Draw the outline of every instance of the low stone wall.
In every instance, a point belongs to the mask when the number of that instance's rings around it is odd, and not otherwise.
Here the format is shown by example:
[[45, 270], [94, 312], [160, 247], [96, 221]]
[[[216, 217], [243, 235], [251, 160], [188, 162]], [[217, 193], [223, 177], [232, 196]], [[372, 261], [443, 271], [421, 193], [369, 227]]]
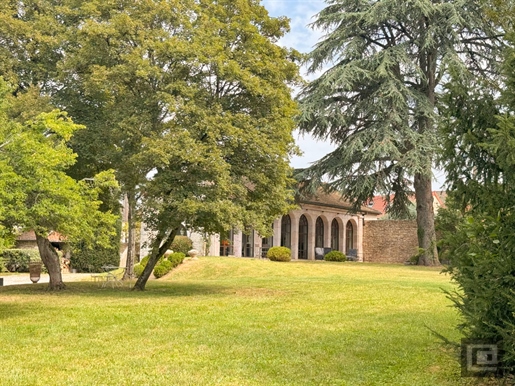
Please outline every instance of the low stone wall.
[[417, 226], [415, 220], [379, 220], [375, 221], [367, 221], [364, 227], [363, 248], [364, 262], [387, 263], [403, 263], [417, 253], [418, 244], [417, 233]]

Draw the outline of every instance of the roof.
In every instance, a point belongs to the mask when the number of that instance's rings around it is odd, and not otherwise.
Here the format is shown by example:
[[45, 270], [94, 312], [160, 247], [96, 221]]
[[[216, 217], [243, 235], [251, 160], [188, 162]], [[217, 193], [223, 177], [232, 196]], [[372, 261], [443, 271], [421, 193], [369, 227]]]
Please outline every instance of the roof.
[[[319, 191], [316, 195], [310, 196], [305, 196], [299, 199], [299, 204], [311, 204], [313, 205], [329, 207], [342, 210], [341, 209], [353, 212], [354, 210], [353, 204], [351, 202], [343, 200], [341, 193], [336, 192], [330, 193], [326, 193]], [[367, 206], [361, 206], [358, 212], [362, 212], [368, 214], [376, 215], [380, 215], [382, 213], [375, 209], [371, 208]]]
[[[16, 238], [17, 241], [36, 241], [36, 237], [35, 232], [32, 230], [23, 233]], [[61, 234], [53, 231], [49, 234], [48, 239], [51, 242], [61, 242], [65, 241], [66, 237]]]

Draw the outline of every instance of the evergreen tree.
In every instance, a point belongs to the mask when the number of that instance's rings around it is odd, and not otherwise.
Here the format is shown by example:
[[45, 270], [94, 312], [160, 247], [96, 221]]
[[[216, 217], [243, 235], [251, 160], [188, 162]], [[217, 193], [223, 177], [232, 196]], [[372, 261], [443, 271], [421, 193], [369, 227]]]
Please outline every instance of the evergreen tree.
[[388, 210], [393, 213], [407, 212], [408, 195], [415, 191], [419, 245], [424, 250], [418, 264], [431, 265], [439, 263], [436, 249], [432, 197], [432, 169], [439, 144], [438, 119], [439, 94], [451, 71], [458, 74], [470, 71], [487, 75], [495, 50], [497, 32], [485, 15], [481, 2], [470, 0], [437, 1], [427, 0], [380, 0], [376, 1], [330, 0], [327, 7], [319, 13], [313, 26], [324, 30], [326, 34], [309, 55], [310, 72], [324, 71], [318, 78], [305, 86], [299, 96], [302, 112], [299, 118], [301, 132], [310, 133], [317, 138], [328, 140], [337, 145], [336, 149], [315, 163], [303, 173], [305, 178], [315, 183], [325, 177], [331, 180], [330, 188], [342, 191], [345, 197], [354, 200], [357, 207], [378, 192], [388, 197], [393, 193], [395, 197]]

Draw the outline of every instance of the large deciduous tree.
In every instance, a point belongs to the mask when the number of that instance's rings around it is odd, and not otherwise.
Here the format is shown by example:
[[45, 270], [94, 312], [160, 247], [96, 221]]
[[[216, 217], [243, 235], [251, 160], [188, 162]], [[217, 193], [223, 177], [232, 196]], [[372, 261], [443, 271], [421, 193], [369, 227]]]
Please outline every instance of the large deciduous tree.
[[298, 69], [294, 61], [299, 55], [274, 44], [288, 29], [287, 19], [269, 17], [267, 11], [255, 1], [196, 1], [128, 2], [116, 0], [108, 3], [91, 1], [69, 12], [81, 27], [70, 29], [66, 53], [59, 65], [58, 87], [53, 100], [86, 128], [75, 135], [73, 147], [79, 156], [76, 171], [84, 174], [113, 167], [123, 189], [128, 195], [132, 214], [137, 209], [152, 235], [151, 259], [134, 287], [142, 290], [159, 258], [170, 245], [181, 224], [207, 232], [218, 232], [233, 227], [252, 227], [267, 233], [274, 218], [287, 210], [291, 198], [288, 159], [295, 146], [291, 135], [296, 107], [291, 98], [289, 86], [297, 81]]
[[473, 0], [434, 1], [430, 0], [382, 0], [376, 1], [330, 0], [327, 7], [318, 14], [313, 26], [327, 32], [309, 55], [311, 73], [323, 71], [319, 77], [305, 86], [299, 96], [302, 112], [299, 118], [301, 132], [310, 133], [316, 138], [329, 139], [337, 148], [304, 171], [304, 178], [315, 182], [327, 177], [330, 181], [330, 188], [342, 191], [346, 197], [354, 200], [358, 206], [377, 193], [395, 197], [388, 207], [391, 213], [405, 213], [409, 204], [408, 196], [414, 191], [416, 202], [419, 247], [423, 249], [418, 264], [431, 265], [439, 263], [436, 247], [432, 198], [432, 169], [439, 144], [437, 131], [439, 96], [451, 70], [455, 73], [473, 71], [484, 74], [488, 73], [497, 32], [485, 15], [482, 2]]
[[[12, 231], [14, 227], [34, 230], [41, 258], [49, 273], [49, 289], [56, 290], [64, 288], [61, 273], [61, 263], [56, 251], [48, 239], [50, 232], [55, 231], [62, 233], [69, 243], [78, 238], [89, 242], [97, 235], [97, 229], [103, 229], [102, 235], [107, 239], [118, 215], [99, 212], [100, 202], [97, 197], [105, 187], [116, 187], [112, 173], [107, 172], [100, 173], [90, 181], [76, 181], [66, 174], [66, 169], [75, 162], [75, 155], [68, 146], [69, 139], [80, 127], [72, 122], [65, 114], [57, 110], [40, 114], [22, 123], [14, 120], [11, 116], [18, 101], [9, 95], [9, 90], [0, 76], [0, 166], [0, 186], [4, 187], [0, 196], [0, 223], [7, 229]], [[95, 241], [102, 241], [99, 236]]]

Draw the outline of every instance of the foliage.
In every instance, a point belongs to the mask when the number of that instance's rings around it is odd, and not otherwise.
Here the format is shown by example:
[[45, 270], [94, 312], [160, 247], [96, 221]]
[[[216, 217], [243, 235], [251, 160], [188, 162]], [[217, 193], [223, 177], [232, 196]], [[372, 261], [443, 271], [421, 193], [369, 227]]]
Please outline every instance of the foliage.
[[172, 270], [173, 266], [172, 262], [168, 260], [164, 259], [158, 263], [155, 267], [153, 271], [153, 273], [156, 278], [160, 278], [165, 275]]
[[82, 127], [73, 123], [66, 113], [56, 110], [31, 116], [29, 120], [20, 123], [11, 117], [16, 106], [26, 102], [22, 96], [11, 95], [4, 81], [0, 77], [0, 188], [6, 188], [0, 195], [0, 224], [6, 229], [22, 228], [35, 230], [41, 257], [50, 275], [49, 289], [59, 289], [64, 287], [60, 271], [60, 263], [56, 252], [47, 240], [49, 233], [55, 231], [65, 235], [69, 242], [81, 240], [88, 245], [92, 245], [93, 239], [96, 244], [105, 245], [109, 242], [109, 236], [115, 233], [114, 227], [118, 214], [98, 212], [100, 205], [99, 194], [106, 189], [116, 189], [113, 173], [109, 171], [104, 171], [87, 180], [77, 181], [66, 174], [66, 169], [75, 162], [76, 156], [68, 146], [71, 136]]
[[144, 257], [143, 257], [140, 262], [139, 264], [143, 267], [145, 267], [147, 264], [150, 258], [150, 256], [148, 255]]
[[29, 272], [29, 262], [34, 261], [41, 261], [39, 254], [37, 250], [27, 249], [5, 249], [0, 252], [0, 260], [3, 260], [3, 265], [7, 271], [12, 272]]
[[446, 234], [446, 244], [451, 257], [450, 264], [446, 271], [459, 284], [459, 291], [449, 293], [449, 297], [453, 300], [463, 319], [460, 328], [466, 337], [480, 339], [484, 339], [494, 342], [503, 342], [503, 365], [509, 373], [515, 372], [515, 297], [513, 290], [515, 283], [515, 241], [512, 230], [515, 225], [515, 213], [503, 213], [496, 217], [483, 216], [466, 217], [465, 221], [460, 223], [453, 234]]
[[121, 222], [117, 221], [117, 233], [111, 235], [110, 238], [109, 245], [105, 246], [99, 243], [94, 246], [87, 246], [84, 242], [73, 243], [72, 251], [70, 259], [72, 267], [82, 272], [100, 272], [102, 266], [118, 266], [120, 262], [120, 250]]
[[267, 252], [267, 258], [272, 261], [281, 261], [286, 262], [291, 261], [291, 251], [289, 248], [281, 246], [274, 246], [276, 247], [271, 247]]
[[[273, 18], [258, 1], [233, 1], [187, 0], [152, 2], [101, 1], [89, 0], [78, 3], [74, 0], [42, 0], [37, 2], [10, 1], [0, 4], [0, 73], [7, 75], [19, 95], [34, 95], [40, 111], [55, 106], [69, 113], [74, 121], [85, 126], [67, 142], [69, 155], [77, 154], [77, 163], [68, 162], [67, 173], [79, 180], [113, 168], [123, 193], [129, 197], [136, 220], [143, 220], [153, 236], [149, 265], [134, 288], [143, 289], [153, 267], [172, 242], [182, 223], [205, 233], [221, 232], [232, 227], [243, 229], [250, 226], [264, 234], [272, 221], [291, 207], [293, 201], [289, 157], [297, 152], [292, 135], [297, 108], [291, 97], [291, 88], [299, 83], [298, 68], [299, 53], [281, 47], [277, 42], [290, 28], [285, 17]], [[25, 109], [18, 109], [20, 117]]]
[[[513, 374], [515, 370], [515, 341], [513, 337], [515, 321], [515, 298], [513, 292], [515, 268], [515, 239], [512, 234], [515, 223], [515, 162], [513, 155], [515, 148], [515, 121], [512, 113], [515, 106], [515, 93], [513, 68], [515, 64], [513, 47], [505, 51], [504, 70], [505, 79], [500, 79], [499, 74], [486, 78], [472, 78], [457, 74], [447, 86], [449, 96], [444, 100], [445, 118], [442, 123], [442, 132], [447, 139], [444, 143], [443, 152], [451, 192], [447, 210], [443, 211], [440, 226], [441, 240], [439, 244], [450, 263], [446, 270], [458, 286], [458, 290], [448, 293], [461, 314], [462, 322], [459, 326], [465, 337], [475, 339], [486, 339], [493, 342], [502, 341], [505, 351], [502, 364], [507, 372]], [[507, 39], [512, 47], [515, 42], [510, 34]], [[504, 88], [500, 99], [499, 90]]]
[[[409, 196], [415, 191], [420, 247], [425, 250], [418, 264], [433, 265], [439, 262], [436, 248], [431, 190], [432, 167], [440, 144], [437, 131], [440, 91], [452, 71], [459, 74], [471, 71], [484, 76], [484, 67], [495, 68], [496, 37], [499, 32], [484, 16], [483, 3], [474, 0], [437, 2], [425, 0], [360, 1], [341, 0], [328, 2], [328, 6], [318, 14], [313, 26], [327, 32], [309, 55], [309, 72], [314, 73], [324, 69], [323, 74], [305, 86], [299, 96], [302, 112], [298, 120], [301, 132], [312, 134], [316, 138], [330, 140], [337, 147], [299, 175], [309, 183], [306, 187], [313, 188], [325, 181], [329, 181], [329, 189], [340, 191], [355, 203], [355, 210], [378, 193], [395, 197], [388, 210], [399, 217], [409, 212]], [[480, 63], [474, 59], [477, 54], [481, 58]]]
[[334, 250], [324, 255], [324, 259], [325, 261], [329, 261], [342, 262], [347, 261], [347, 258], [344, 253]]
[[193, 243], [191, 239], [189, 237], [185, 236], [175, 236], [175, 237], [170, 247], [170, 249], [174, 251], [174, 253], [182, 253], [186, 256], [188, 251], [192, 249]]
[[139, 263], [134, 265], [134, 273], [135, 277], [138, 277], [143, 273], [144, 267], [141, 263]]
[[172, 264], [174, 268], [182, 263], [185, 258], [185, 254], [184, 254], [180, 252], [175, 252], [171, 254], [166, 258], [172, 263]]

